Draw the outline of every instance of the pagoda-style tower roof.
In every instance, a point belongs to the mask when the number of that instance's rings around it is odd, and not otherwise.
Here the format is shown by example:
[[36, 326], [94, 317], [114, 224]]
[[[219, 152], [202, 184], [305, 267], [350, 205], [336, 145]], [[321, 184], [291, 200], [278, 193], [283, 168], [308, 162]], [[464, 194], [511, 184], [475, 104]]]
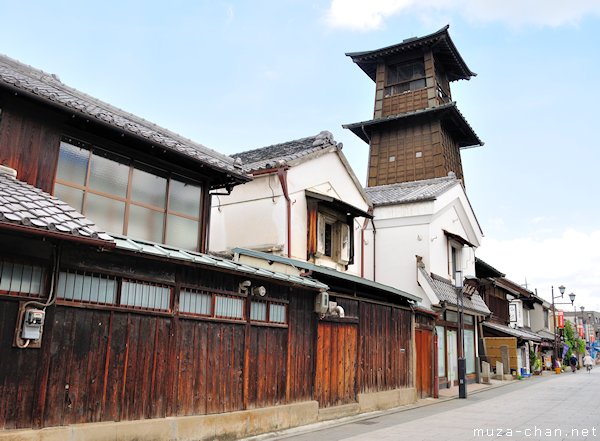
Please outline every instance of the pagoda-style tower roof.
[[464, 148], [484, 145], [457, 107], [455, 101], [432, 108], [423, 109], [350, 124], [343, 125], [342, 127], [350, 130], [368, 144], [372, 133], [390, 127], [398, 128], [405, 127], [411, 127], [419, 123], [434, 120], [440, 120], [445, 128], [453, 137], [459, 148]]
[[345, 53], [374, 81], [376, 81], [376, 72], [377, 66], [381, 58], [400, 55], [409, 55], [413, 52], [428, 48], [432, 50], [435, 57], [442, 65], [448, 76], [448, 81], [453, 81], [463, 79], [467, 80], [476, 75], [469, 68], [458, 51], [448, 33], [449, 25], [431, 34], [421, 37], [414, 37], [403, 40], [401, 43], [379, 49], [368, 51]]
[[452, 81], [471, 78], [475, 75], [466, 64], [448, 34], [449, 25], [425, 37], [407, 39], [398, 44], [371, 51], [346, 53], [375, 83], [374, 111], [372, 120], [343, 125], [369, 145], [370, 151], [367, 183], [368, 187], [440, 178], [452, 173], [464, 184], [461, 154], [461, 149], [483, 145], [483, 143], [460, 112], [452, 98], [450, 85]]

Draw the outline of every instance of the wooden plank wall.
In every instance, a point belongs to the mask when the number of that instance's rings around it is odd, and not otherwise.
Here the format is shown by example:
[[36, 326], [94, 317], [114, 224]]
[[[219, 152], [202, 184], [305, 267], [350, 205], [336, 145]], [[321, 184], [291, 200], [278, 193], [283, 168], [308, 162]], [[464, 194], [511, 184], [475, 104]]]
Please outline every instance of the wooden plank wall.
[[318, 401], [321, 407], [340, 405], [355, 402], [356, 396], [357, 342], [358, 325], [354, 324], [349, 324], [321, 321], [318, 325], [316, 348], [315, 385], [314, 399]]
[[290, 295], [288, 337], [287, 370], [288, 377], [286, 394], [288, 402], [308, 400], [312, 399], [314, 380], [315, 334], [316, 330], [317, 316], [313, 311], [314, 296], [310, 295]]
[[55, 122], [56, 116], [44, 112], [37, 107], [20, 103], [18, 109], [7, 96], [2, 96], [0, 100], [0, 105], [2, 112], [0, 116], [0, 164], [19, 170], [18, 178], [47, 192], [52, 193], [55, 173], [55, 169], [58, 158], [61, 132]]
[[[0, 294], [0, 429], [35, 428], [91, 422], [135, 420], [172, 416], [214, 414], [316, 399], [322, 407], [354, 402], [358, 392], [370, 392], [410, 386], [411, 312], [395, 307], [342, 298], [338, 299], [348, 312], [347, 319], [321, 321], [313, 311], [314, 292], [287, 286], [265, 284], [271, 298], [289, 302], [287, 327], [191, 318], [176, 314], [163, 314], [84, 305], [58, 304], [47, 309], [42, 348], [23, 350], [12, 347], [19, 297]], [[184, 282], [191, 285], [206, 283], [231, 292], [242, 279], [225, 273], [210, 271], [193, 271], [162, 264], [161, 281], [179, 286]], [[117, 269], [116, 255], [103, 255], [94, 267]], [[126, 259], [118, 271], [130, 275], [137, 263], [137, 259]], [[94, 256], [90, 254], [87, 259], [80, 259], [81, 265], [91, 265]], [[140, 274], [153, 269], [153, 262], [147, 262]], [[65, 264], [79, 256], [72, 250]]]
[[417, 393], [420, 398], [425, 398], [433, 395], [433, 344], [432, 331], [423, 329], [415, 329], [415, 344], [417, 364], [416, 369], [416, 385]]
[[[446, 164], [445, 159], [442, 154], [441, 145], [441, 128], [438, 121], [413, 123], [410, 127], [387, 129], [381, 132], [373, 133], [371, 141], [368, 182], [370, 186], [382, 185], [434, 178], [448, 175], [442, 171]], [[419, 151], [421, 156], [417, 157]]]
[[359, 349], [360, 353], [359, 376], [359, 392], [372, 392], [412, 386], [411, 350], [412, 346], [411, 323], [411, 311], [401, 309], [389, 306], [363, 302], [360, 306], [360, 336]]

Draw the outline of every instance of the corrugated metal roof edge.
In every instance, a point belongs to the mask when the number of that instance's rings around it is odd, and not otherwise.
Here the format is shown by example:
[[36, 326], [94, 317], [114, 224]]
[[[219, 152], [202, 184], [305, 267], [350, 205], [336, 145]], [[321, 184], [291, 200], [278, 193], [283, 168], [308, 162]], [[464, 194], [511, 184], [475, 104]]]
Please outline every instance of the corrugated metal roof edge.
[[292, 265], [299, 268], [310, 270], [315, 272], [360, 284], [384, 291], [407, 299], [411, 301], [418, 302], [422, 301], [421, 297], [411, 294], [405, 292], [396, 288], [353, 275], [345, 273], [329, 268], [312, 264], [307, 262], [275, 255], [258, 251], [241, 248], [234, 248], [231, 252], [257, 258]]
[[194, 263], [199, 265], [225, 269], [241, 273], [258, 277], [283, 281], [310, 288], [320, 290], [328, 290], [329, 286], [315, 279], [309, 278], [301, 278], [244, 264], [205, 254], [176, 248], [166, 245], [145, 241], [140, 241], [125, 236], [113, 235], [116, 244], [115, 249], [131, 252], [150, 255], [168, 259]]

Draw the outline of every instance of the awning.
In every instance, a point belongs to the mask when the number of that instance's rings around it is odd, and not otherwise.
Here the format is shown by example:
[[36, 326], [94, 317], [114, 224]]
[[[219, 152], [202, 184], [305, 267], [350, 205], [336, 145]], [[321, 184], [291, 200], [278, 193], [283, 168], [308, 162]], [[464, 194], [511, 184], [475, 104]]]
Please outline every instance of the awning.
[[339, 199], [334, 198], [330, 196], [308, 190], [305, 190], [306, 197], [316, 199], [321, 202], [325, 202], [332, 208], [338, 211], [346, 213], [355, 217], [360, 217], [372, 219], [374, 216]]
[[136, 240], [124, 236], [112, 235], [116, 243], [116, 249], [134, 253], [149, 255], [166, 259], [191, 263], [239, 273], [245, 276], [252, 276], [275, 280], [318, 290], [326, 290], [330, 288], [327, 285], [309, 277], [303, 277], [271, 271], [264, 269], [201, 253], [177, 248], [166, 245], [151, 242]]
[[443, 230], [444, 234], [448, 237], [456, 241], [462, 245], [464, 246], [464, 245], [468, 246], [472, 248], [476, 248], [476, 246], [461, 236], [457, 234], [446, 231], [448, 230]]
[[271, 262], [275, 262], [310, 271], [315, 277], [319, 277], [319, 274], [340, 280], [354, 283], [359, 286], [367, 287], [386, 295], [398, 297], [414, 302], [418, 302], [423, 299], [417, 296], [384, 284], [366, 279], [349, 273], [338, 271], [334, 269], [299, 260], [289, 258], [268, 253], [240, 248], [234, 248], [232, 252], [239, 255], [243, 255]]
[[537, 334], [522, 328], [512, 328], [508, 326], [503, 325], [491, 322], [484, 322], [483, 326], [495, 331], [505, 334], [509, 336], [516, 337], [524, 340], [536, 342], [541, 342], [542, 338]]
[[[459, 292], [450, 281], [434, 275], [429, 274], [424, 268], [419, 268], [419, 275], [418, 279], [419, 283], [426, 283], [441, 303], [452, 306], [458, 309]], [[469, 311], [477, 315], [481, 315], [488, 316], [491, 312], [477, 291], [470, 296], [463, 295], [463, 306], [465, 311]]]

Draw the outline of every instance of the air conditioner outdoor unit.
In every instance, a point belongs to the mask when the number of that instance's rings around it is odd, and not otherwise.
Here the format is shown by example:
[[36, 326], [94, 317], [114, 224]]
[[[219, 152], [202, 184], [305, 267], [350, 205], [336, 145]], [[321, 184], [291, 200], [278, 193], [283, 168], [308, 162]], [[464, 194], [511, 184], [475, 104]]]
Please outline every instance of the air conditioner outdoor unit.
[[322, 292], [317, 295], [315, 301], [315, 312], [321, 314], [325, 314], [328, 312], [329, 308], [329, 294], [326, 292]]

